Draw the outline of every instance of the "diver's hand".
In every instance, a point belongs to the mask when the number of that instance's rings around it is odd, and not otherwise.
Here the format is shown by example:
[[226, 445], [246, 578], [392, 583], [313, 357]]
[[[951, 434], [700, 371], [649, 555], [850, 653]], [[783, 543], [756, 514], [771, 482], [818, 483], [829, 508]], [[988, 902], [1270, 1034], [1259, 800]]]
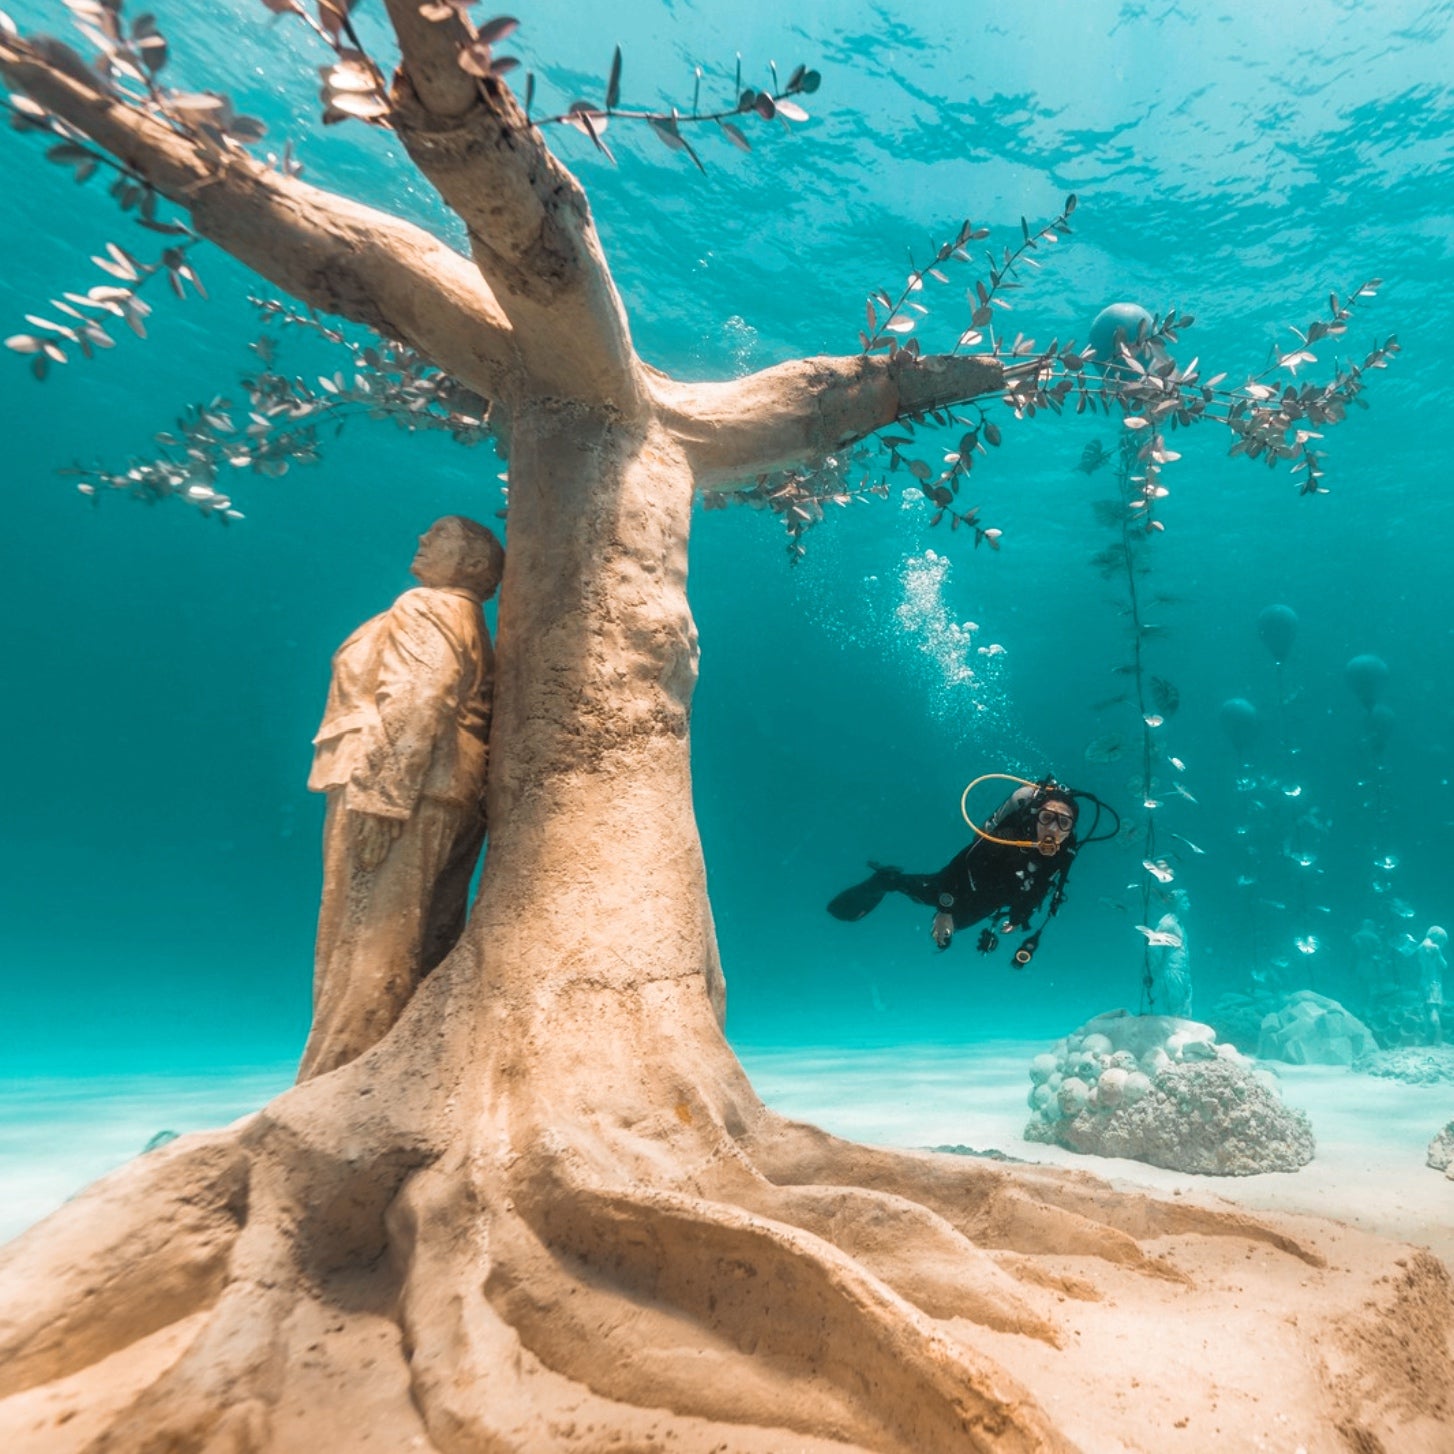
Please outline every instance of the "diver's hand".
[[946, 911], [942, 910], [935, 914], [931, 927], [931, 936], [939, 950], [943, 950], [948, 948], [952, 940], [954, 929], [954, 925], [952, 915]]
[[373, 872], [383, 863], [393, 843], [402, 831], [403, 820], [352, 809], [355, 840], [359, 865], [367, 872]]

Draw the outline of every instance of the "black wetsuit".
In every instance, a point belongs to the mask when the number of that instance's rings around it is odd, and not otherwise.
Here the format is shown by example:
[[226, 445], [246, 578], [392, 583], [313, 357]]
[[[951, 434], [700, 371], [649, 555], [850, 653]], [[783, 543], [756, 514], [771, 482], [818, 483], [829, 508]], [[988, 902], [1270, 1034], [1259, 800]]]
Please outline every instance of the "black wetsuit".
[[[901, 893], [917, 902], [949, 912], [957, 931], [983, 919], [1002, 918], [1011, 928], [1026, 928], [1058, 879], [1063, 879], [1074, 850], [1063, 847], [1052, 859], [1042, 856], [1037, 849], [1010, 848], [977, 838], [935, 874], [911, 874], [893, 870], [880, 870], [886, 891]], [[1034, 826], [1028, 823], [1018, 828], [1013, 819], [1001, 826], [996, 836], [1029, 835]]]
[[[1067, 840], [1053, 857], [1043, 856], [1036, 847], [1012, 847], [977, 837], [937, 873], [916, 874], [889, 867], [876, 867], [873, 876], [838, 895], [828, 906], [829, 912], [842, 920], [859, 920], [875, 907], [886, 893], [896, 892], [949, 915], [956, 931], [984, 919], [1002, 920], [1007, 931], [1027, 927], [1048, 896], [1062, 885], [1077, 848], [1073, 840]], [[1036, 836], [1034, 814], [1029, 805], [1008, 803], [986, 824], [986, 831], [1000, 838], [1033, 842]]]

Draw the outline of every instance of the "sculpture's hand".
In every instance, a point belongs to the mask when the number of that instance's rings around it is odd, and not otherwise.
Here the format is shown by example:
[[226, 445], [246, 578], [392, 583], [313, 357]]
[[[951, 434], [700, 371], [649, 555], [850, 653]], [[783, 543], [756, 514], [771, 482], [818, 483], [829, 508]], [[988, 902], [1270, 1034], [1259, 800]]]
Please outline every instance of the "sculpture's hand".
[[354, 811], [354, 826], [359, 864], [365, 871], [372, 872], [380, 866], [387, 856], [391, 846], [402, 830], [403, 820], [365, 812]]

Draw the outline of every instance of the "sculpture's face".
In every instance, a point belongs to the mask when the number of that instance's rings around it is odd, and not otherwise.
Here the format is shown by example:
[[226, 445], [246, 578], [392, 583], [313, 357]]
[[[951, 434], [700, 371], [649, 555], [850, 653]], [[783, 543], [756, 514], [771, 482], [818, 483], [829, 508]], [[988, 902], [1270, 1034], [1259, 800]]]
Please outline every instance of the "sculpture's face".
[[442, 521], [434, 525], [420, 537], [417, 550], [409, 571], [421, 585], [439, 587], [457, 584], [460, 572], [460, 560], [465, 544], [462, 534], [453, 523]]

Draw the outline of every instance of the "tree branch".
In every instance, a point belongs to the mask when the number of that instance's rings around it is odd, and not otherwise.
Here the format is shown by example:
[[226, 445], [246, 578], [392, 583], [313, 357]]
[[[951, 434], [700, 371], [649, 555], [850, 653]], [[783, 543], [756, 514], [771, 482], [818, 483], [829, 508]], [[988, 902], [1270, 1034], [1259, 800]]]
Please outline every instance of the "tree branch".
[[169, 199], [189, 211], [195, 231], [306, 305], [361, 323], [414, 348], [487, 399], [509, 392], [520, 367], [510, 322], [471, 263], [420, 228], [271, 170], [239, 153], [221, 154], [112, 93], [66, 62], [67, 53], [0, 33], [0, 77], [82, 133]]
[[541, 392], [638, 413], [642, 402], [628, 322], [606, 262], [583, 188], [547, 147], [501, 80], [469, 77], [457, 64], [458, 47], [468, 36], [459, 20], [429, 21], [420, 16], [418, 0], [386, 0], [403, 62], [392, 89], [393, 123], [411, 158], [467, 227], [475, 260], [514, 327], [532, 386]]
[[901, 418], [999, 391], [1004, 385], [1004, 367], [996, 357], [933, 355], [914, 360], [902, 353], [891, 359], [882, 356], [818, 357], [785, 363], [729, 383], [682, 383], [652, 369], [647, 377], [662, 418], [688, 451], [699, 489], [730, 487], [764, 472], [819, 459]]

